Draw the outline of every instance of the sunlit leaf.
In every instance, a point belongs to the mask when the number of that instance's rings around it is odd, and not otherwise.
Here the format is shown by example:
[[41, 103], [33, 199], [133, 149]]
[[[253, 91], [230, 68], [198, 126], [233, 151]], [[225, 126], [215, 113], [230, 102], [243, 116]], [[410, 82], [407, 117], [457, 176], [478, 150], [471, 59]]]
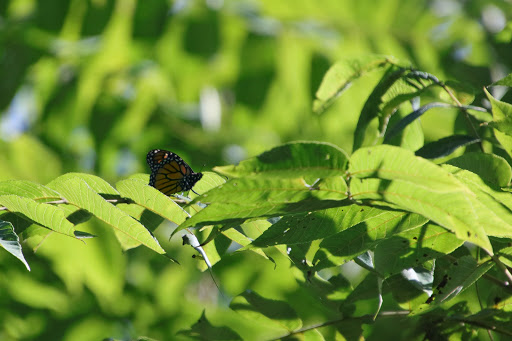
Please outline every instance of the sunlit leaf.
[[39, 203], [31, 199], [14, 195], [2, 195], [0, 198], [0, 204], [5, 206], [12, 212], [27, 218], [52, 230], [59, 233], [74, 237], [74, 225], [65, 218], [64, 212], [57, 207], [49, 204]]
[[230, 177], [237, 177], [253, 175], [263, 175], [269, 177], [306, 177], [314, 179], [334, 176], [343, 174], [346, 169], [348, 158], [347, 154], [342, 150], [334, 145], [328, 143], [312, 142], [294, 142], [285, 144], [263, 153], [256, 157], [243, 161], [238, 165], [230, 166], [216, 167], [213, 169]]
[[350, 184], [351, 195], [355, 198], [361, 200], [379, 200], [393, 204], [400, 208], [408, 210], [419, 214], [454, 232], [460, 239], [470, 241], [485, 248], [491, 253], [492, 248], [484, 229], [473, 206], [476, 195], [473, 193], [450, 173], [438, 166], [414, 155], [410, 152], [395, 147], [382, 145], [377, 147], [361, 149], [353, 154], [349, 171], [354, 177]]
[[471, 171], [481, 177], [484, 181], [504, 188], [510, 184], [512, 177], [512, 168], [504, 158], [493, 154], [472, 152], [474, 153], [466, 153], [458, 157], [450, 159], [447, 163], [454, 166]]
[[[159, 253], [165, 253], [157, 241], [149, 232], [145, 227], [127, 214], [108, 202], [92, 189], [85, 181], [80, 178], [75, 178], [71, 177], [66, 180], [55, 181], [48, 185], [59, 192], [66, 198], [68, 202], [86, 210], [114, 228], [125, 234], [130, 238], [138, 242]], [[112, 189], [110, 191], [118, 192]]]
[[362, 58], [350, 60], [340, 61], [333, 65], [326, 73], [316, 94], [316, 99], [313, 105], [313, 109], [315, 113], [320, 114], [326, 110], [339, 95], [349, 88], [353, 81], [363, 76], [367, 73], [376, 70], [381, 69], [387, 66], [396, 64], [397, 60], [392, 57], [377, 55], [369, 55]]

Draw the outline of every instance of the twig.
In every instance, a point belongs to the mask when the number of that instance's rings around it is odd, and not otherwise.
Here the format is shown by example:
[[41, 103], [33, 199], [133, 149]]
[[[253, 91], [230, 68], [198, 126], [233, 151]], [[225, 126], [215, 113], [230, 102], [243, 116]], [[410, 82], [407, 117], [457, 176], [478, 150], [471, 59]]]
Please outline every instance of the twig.
[[[270, 340], [279, 340], [290, 337], [290, 336], [303, 333], [307, 331], [328, 326], [342, 322], [347, 321], [353, 320], [357, 320], [368, 321], [368, 323], [372, 323], [374, 320], [374, 315], [369, 314], [358, 317], [352, 317], [342, 318], [325, 322], [320, 323], [299, 329], [291, 332], [286, 335], [283, 335], [279, 337]], [[411, 311], [383, 311], [378, 314], [378, 317], [390, 317], [403, 316], [408, 315]]]

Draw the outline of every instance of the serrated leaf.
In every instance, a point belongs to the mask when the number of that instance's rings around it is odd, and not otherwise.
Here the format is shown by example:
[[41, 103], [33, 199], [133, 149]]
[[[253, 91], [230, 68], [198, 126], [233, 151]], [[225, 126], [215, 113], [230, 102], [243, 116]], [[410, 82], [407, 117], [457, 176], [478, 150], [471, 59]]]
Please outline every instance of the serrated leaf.
[[421, 266], [425, 262], [442, 256], [450, 253], [464, 243], [450, 232], [444, 228], [433, 224], [427, 224], [422, 226], [400, 232], [385, 240], [378, 244], [374, 251], [375, 265], [376, 270], [385, 277], [399, 273], [405, 269]]
[[208, 206], [184, 222], [178, 229], [182, 229], [190, 226], [232, 223], [241, 223], [247, 219], [258, 217], [270, 217], [302, 212], [306, 212], [346, 205], [346, 184], [341, 177], [323, 179], [317, 184], [308, 184], [302, 179], [283, 179], [275, 178], [267, 179], [259, 178], [249, 178], [233, 179], [195, 199], [194, 201], [209, 202]]
[[0, 221], [0, 244], [3, 248], [21, 261], [26, 267], [30, 272], [30, 267], [26, 260], [25, 260], [24, 256], [22, 252], [22, 248], [20, 244], [18, 235], [14, 232], [14, 228], [10, 222]]
[[[48, 185], [59, 192], [67, 199], [69, 203], [73, 204], [88, 211], [106, 223], [138, 242], [159, 253], [165, 253], [157, 241], [144, 226], [124, 212], [108, 202], [92, 189], [85, 181], [80, 178], [75, 178], [71, 177], [66, 180], [54, 181]], [[111, 192], [117, 192], [112, 187]]]
[[505, 77], [491, 84], [492, 86], [496, 86], [496, 85], [512, 87], [512, 73], [510, 74], [509, 74]]
[[349, 174], [353, 177], [360, 178], [377, 177], [381, 179], [394, 180], [401, 180], [412, 183], [430, 190], [442, 193], [456, 191], [460, 191], [471, 195], [471, 192], [450, 173], [444, 170], [440, 167], [429, 161], [416, 156], [410, 151], [394, 146], [383, 145], [374, 147], [362, 148], [355, 152], [351, 157], [349, 169]]
[[[494, 122], [504, 121], [512, 117], [512, 105], [495, 99], [488, 91], [484, 88], [485, 93], [491, 103], [492, 113]], [[497, 139], [503, 147], [508, 154], [512, 157], [512, 136], [509, 135], [494, 128], [494, 134]]]
[[[313, 262], [317, 270], [343, 264], [364, 252], [372, 249], [380, 242], [392, 236], [397, 233], [414, 229], [427, 223], [428, 219], [419, 215], [398, 211], [384, 210], [366, 207], [370, 213], [365, 217], [361, 217], [359, 222], [356, 215], [352, 222], [346, 225], [356, 224], [344, 230], [323, 240], [320, 244], [320, 248], [315, 255]], [[338, 222], [343, 225], [347, 223], [342, 222]]]
[[22, 197], [15, 195], [2, 195], [0, 198], [0, 204], [6, 206], [9, 211], [30, 219], [30, 220], [59, 233], [74, 237], [74, 225], [66, 219], [63, 211], [52, 205], [43, 203], [39, 203], [32, 199]]
[[392, 128], [386, 131], [385, 138], [384, 142], [388, 141], [403, 130], [406, 127], [413, 122], [430, 109], [438, 107], [451, 107], [451, 105], [445, 103], [439, 102], [432, 102], [420, 107], [409, 114], [396, 123]]
[[70, 179], [80, 179], [84, 181], [92, 190], [101, 195], [110, 197], [111, 196], [119, 196], [119, 192], [107, 182], [101, 178], [97, 176], [91, 174], [79, 173], [75, 173], [67, 173], [57, 178], [50, 182], [47, 186], [51, 188], [57, 188], [61, 184], [66, 182]]
[[59, 193], [49, 188], [39, 184], [30, 181], [22, 180], [9, 180], [5, 181], [0, 181], [0, 195], [12, 194], [36, 200], [45, 201], [57, 200], [61, 198]]
[[433, 305], [438, 305], [455, 297], [472, 285], [482, 276], [494, 266], [494, 263], [490, 261], [483, 263], [479, 265], [472, 256], [462, 256], [454, 262], [450, 271], [448, 271], [445, 284], [441, 287], [436, 288], [433, 299]]
[[348, 158], [345, 152], [336, 146], [328, 143], [310, 142], [293, 142], [279, 146], [250, 159], [243, 161], [238, 165], [215, 167], [214, 170], [229, 177], [238, 177], [254, 175], [263, 175], [267, 177], [299, 178], [303, 177], [320, 178], [342, 175], [346, 169]]
[[487, 235], [491, 236], [500, 237], [512, 238], [512, 196], [508, 193], [500, 191], [489, 186], [477, 175], [471, 172], [452, 166], [446, 165], [442, 167], [452, 172], [457, 178], [468, 186], [476, 196], [474, 199], [469, 197], [472, 206], [477, 215], [478, 222], [484, 229]]
[[252, 246], [259, 247], [266, 247], [281, 244], [292, 245], [294, 244], [307, 243], [312, 241], [329, 237], [355, 225], [360, 224], [373, 219], [387, 219], [380, 216], [387, 216], [388, 212], [377, 208], [354, 205], [329, 209], [316, 212], [310, 212], [283, 217], [281, 220], [274, 224], [259, 237], [253, 241]]
[[293, 308], [283, 301], [272, 300], [263, 297], [252, 291], [246, 291], [232, 299], [230, 304], [230, 308], [249, 319], [268, 324], [275, 324], [288, 331], [292, 331], [301, 327], [302, 326], [302, 322]]
[[472, 153], [466, 153], [458, 157], [449, 160], [446, 163], [472, 172], [481, 177], [484, 181], [501, 187], [505, 187], [509, 185], [512, 179], [512, 168], [504, 158], [493, 154], [474, 152]]
[[149, 210], [178, 225], [182, 223], [189, 215], [177, 204], [169, 197], [158, 190], [138, 180], [132, 179], [126, 179], [116, 183], [116, 187], [122, 196], [130, 198], [139, 205]]
[[[407, 70], [403, 68], [395, 66], [390, 66], [370, 95], [364, 105], [359, 118], [354, 134], [353, 147], [353, 152], [360, 148], [363, 144], [367, 128], [372, 120], [378, 117], [383, 102], [387, 102], [383, 98], [392, 87], [403, 75], [407, 73]], [[418, 95], [416, 94], [409, 97], [412, 98]], [[375, 137], [377, 137], [377, 132], [375, 132]], [[406, 97], [404, 101], [408, 100]]]
[[204, 311], [203, 310], [201, 317], [196, 323], [191, 326], [189, 330], [181, 330], [177, 332], [177, 335], [183, 335], [193, 339], [199, 338], [205, 340], [211, 339], [216, 340], [240, 340], [242, 339], [236, 332], [231, 329], [227, 327], [217, 327], [211, 324], [207, 319]]
[[428, 159], [435, 159], [445, 157], [453, 153], [456, 149], [480, 142], [480, 138], [464, 135], [452, 135], [427, 144], [423, 146], [423, 147], [416, 151], [415, 155]]
[[476, 209], [473, 205], [475, 195], [466, 189], [462, 191], [444, 192], [432, 191], [422, 185], [400, 180], [393, 181], [376, 179], [353, 179], [351, 183], [351, 191], [354, 199], [363, 200], [376, 200], [393, 204], [398, 208], [419, 214], [454, 232], [459, 239], [477, 244], [492, 253], [492, 248], [483, 226], [479, 222]]
[[316, 99], [313, 105], [313, 111], [319, 115], [328, 108], [338, 96], [350, 86], [352, 82], [367, 73], [397, 63], [394, 58], [380, 55], [370, 55], [362, 58], [342, 61], [336, 63], [328, 70], [324, 77], [316, 94]]
[[[444, 83], [450, 90], [452, 94], [456, 97], [460, 104], [465, 105], [471, 104], [474, 100], [475, 97], [474, 90], [468, 83], [464, 83], [453, 80], [448, 80]], [[444, 100], [449, 101], [453, 100], [446, 92], [442, 92], [441, 95]]]

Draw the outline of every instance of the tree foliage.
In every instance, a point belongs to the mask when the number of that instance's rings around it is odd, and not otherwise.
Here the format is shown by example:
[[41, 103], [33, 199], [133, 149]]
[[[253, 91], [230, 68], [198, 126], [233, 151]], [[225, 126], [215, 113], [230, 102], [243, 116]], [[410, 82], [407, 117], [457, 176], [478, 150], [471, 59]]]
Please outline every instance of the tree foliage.
[[[512, 9], [503, 3], [465, 4], [450, 16], [451, 28], [443, 33], [442, 5], [419, 1], [327, 1], [321, 6], [292, 2], [182, 2], [118, 0], [114, 2], [8, 1], [0, 9], [3, 80], [1, 84], [2, 131], [0, 177], [0, 260], [4, 280], [0, 282], [3, 320], [0, 337], [9, 340], [42, 339], [85, 340], [111, 338], [116, 340], [221, 339], [396, 340], [490, 339], [505, 340], [512, 337], [512, 195], [512, 131], [511, 76], [494, 77], [499, 64], [510, 67], [510, 24], [495, 30], [484, 19], [490, 12], [507, 17]], [[195, 165], [206, 162], [208, 170], [190, 193], [169, 198], [151, 186], [143, 159], [151, 148], [170, 148]], [[206, 271], [206, 262], [191, 259], [196, 250], [180, 246], [179, 234], [197, 234], [215, 280]], [[472, 47], [470, 54], [459, 45], [463, 43]], [[481, 14], [484, 26], [477, 24], [475, 17]], [[425, 32], [438, 32], [432, 39]]]

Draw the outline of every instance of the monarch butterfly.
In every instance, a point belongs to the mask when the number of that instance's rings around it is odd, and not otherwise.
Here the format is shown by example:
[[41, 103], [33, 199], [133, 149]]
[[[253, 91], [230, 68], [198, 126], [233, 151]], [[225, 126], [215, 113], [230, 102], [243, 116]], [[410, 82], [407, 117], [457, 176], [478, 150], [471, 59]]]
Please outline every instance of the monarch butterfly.
[[154, 187], [166, 195], [170, 195], [179, 192], [191, 190], [196, 194], [198, 194], [192, 188], [204, 175], [200, 172], [196, 174], [186, 162], [185, 162], [176, 154], [165, 150], [155, 149], [148, 152], [146, 159], [151, 171], [149, 185]]

